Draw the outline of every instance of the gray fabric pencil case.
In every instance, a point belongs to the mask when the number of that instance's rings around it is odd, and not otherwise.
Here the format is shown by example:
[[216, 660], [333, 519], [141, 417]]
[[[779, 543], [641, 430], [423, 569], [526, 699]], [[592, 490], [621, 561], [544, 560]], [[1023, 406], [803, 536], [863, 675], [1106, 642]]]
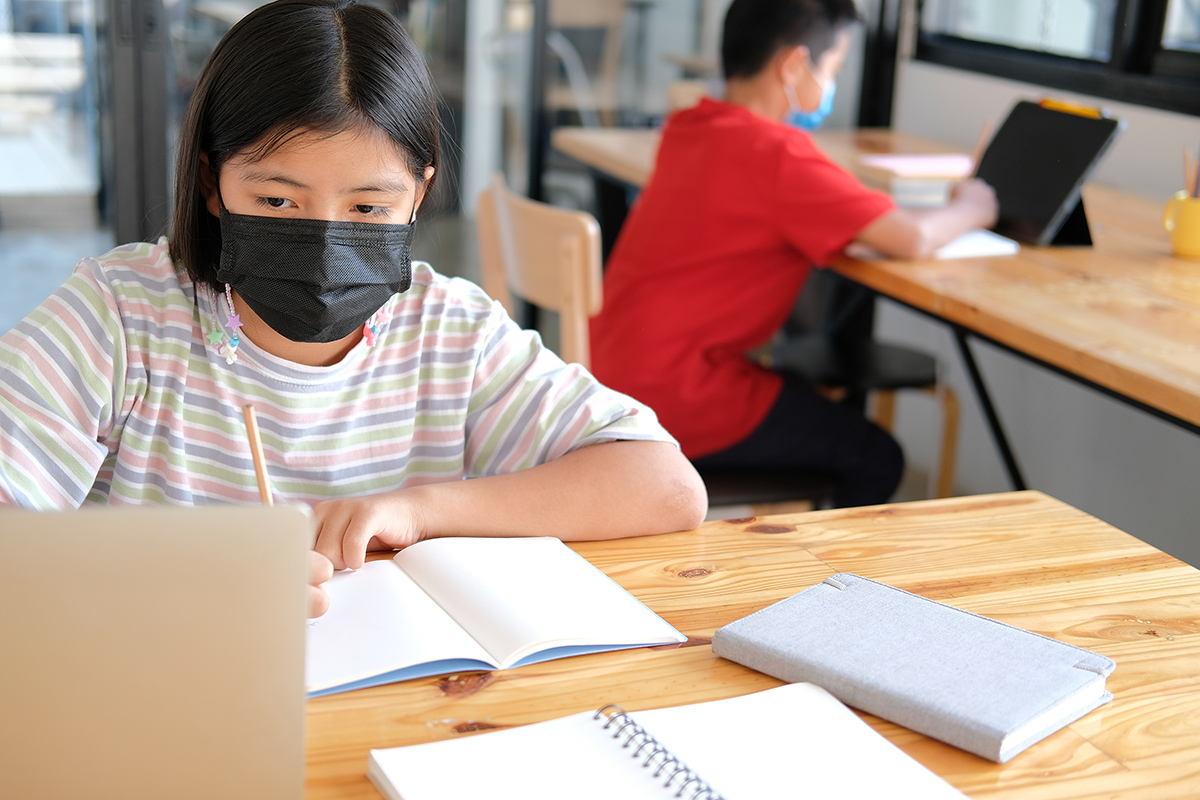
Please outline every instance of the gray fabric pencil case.
[[1099, 654], [848, 573], [839, 573], [812, 587], [719, 629], [712, 640], [714, 653], [788, 682], [808, 681], [820, 685], [846, 704], [1000, 763], [1112, 699], [1104, 684], [1116, 664]]

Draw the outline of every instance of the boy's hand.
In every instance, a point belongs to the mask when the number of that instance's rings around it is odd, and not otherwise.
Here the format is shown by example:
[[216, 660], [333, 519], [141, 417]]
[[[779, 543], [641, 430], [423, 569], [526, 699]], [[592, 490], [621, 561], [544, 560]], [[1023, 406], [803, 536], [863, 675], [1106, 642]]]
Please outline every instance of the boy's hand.
[[972, 210], [978, 217], [978, 227], [985, 228], [990, 228], [996, 223], [998, 216], [998, 202], [993, 188], [985, 182], [977, 178], [973, 178], [957, 183], [952, 189], [950, 195], [950, 204], [959, 204]]
[[363, 565], [367, 550], [393, 549], [404, 547], [423, 539], [422, 528], [415, 516], [416, 505], [407, 497], [408, 489], [381, 494], [325, 501], [314, 507], [317, 536], [314, 550], [328, 559], [336, 570], [347, 568], [358, 569]]
[[330, 599], [324, 585], [332, 577], [333, 567], [329, 559], [315, 551], [310, 551], [308, 575], [309, 585], [307, 590], [308, 604], [308, 617], [313, 618], [321, 616], [328, 610]]

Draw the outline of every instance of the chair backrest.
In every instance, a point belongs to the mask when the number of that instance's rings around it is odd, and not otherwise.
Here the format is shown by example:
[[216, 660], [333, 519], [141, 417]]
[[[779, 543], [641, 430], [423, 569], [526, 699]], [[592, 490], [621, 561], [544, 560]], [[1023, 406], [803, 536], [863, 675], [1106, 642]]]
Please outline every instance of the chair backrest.
[[494, 175], [490, 188], [481, 192], [477, 221], [481, 253], [482, 281], [484, 290], [513, 314], [512, 292], [536, 306], [557, 312], [560, 318], [560, 355], [564, 360], [590, 367], [588, 321], [602, 306], [600, 230], [596, 221], [589, 213], [560, 208], [519, 196], [509, 190], [500, 175]]
[[551, 0], [548, 5], [548, 26], [553, 37], [548, 38], [547, 44], [562, 58], [563, 42], [579, 60], [578, 65], [585, 73], [590, 96], [585, 99], [578, 95], [578, 80], [572, 80], [572, 65], [563, 59], [563, 71], [553, 70], [548, 77], [546, 100], [549, 108], [573, 108], [580, 111], [587, 125], [587, 114], [583, 113], [589, 104], [604, 124], [614, 125], [617, 111], [622, 55], [631, 45], [626, 40], [626, 18], [629, 12], [629, 3], [624, 0]]
[[685, 79], [672, 82], [667, 87], [666, 94], [667, 114], [696, 106], [704, 97], [709, 96], [709, 85], [707, 81], [692, 79]]

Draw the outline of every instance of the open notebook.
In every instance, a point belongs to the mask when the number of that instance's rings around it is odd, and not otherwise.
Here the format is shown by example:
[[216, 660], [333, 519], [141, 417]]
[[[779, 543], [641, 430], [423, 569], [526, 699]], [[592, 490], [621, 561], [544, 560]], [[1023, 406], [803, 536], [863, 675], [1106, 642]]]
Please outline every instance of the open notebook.
[[546, 537], [525, 538], [449, 538], [424, 540], [401, 551], [392, 559], [368, 562], [361, 570], [337, 572], [327, 586], [331, 599], [329, 612], [308, 624], [306, 682], [310, 697], [453, 671], [501, 669], [584, 653], [687, 641], [686, 637], [558, 539]]
[[437, 800], [484, 797], [496, 800], [651, 800], [682, 797], [697, 800], [760, 800], [767, 798], [886, 798], [890, 800], [962, 800], [962, 794], [889, 742], [826, 691], [812, 684], [798, 683], [734, 698], [626, 714], [614, 706], [506, 730], [492, 731], [458, 739], [371, 751], [368, 776], [388, 800]]

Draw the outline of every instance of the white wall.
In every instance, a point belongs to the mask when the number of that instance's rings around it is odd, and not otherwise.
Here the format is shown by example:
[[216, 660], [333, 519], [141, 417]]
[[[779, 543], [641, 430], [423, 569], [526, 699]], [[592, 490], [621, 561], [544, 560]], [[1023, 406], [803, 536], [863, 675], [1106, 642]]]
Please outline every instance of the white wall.
[[[1029, 485], [1099, 517], [1192, 564], [1200, 567], [1200, 437], [990, 346], [974, 342], [976, 356]], [[970, 150], [985, 119], [999, 123], [1016, 100], [1049, 96], [1108, 108], [1113, 115], [1125, 119], [1128, 126], [1096, 172], [1094, 180], [1165, 202], [1181, 185], [1182, 151], [1200, 144], [1200, 118], [1096, 99], [903, 59], [899, 65], [893, 123], [896, 129]], [[963, 403], [959, 448], [956, 488], [963, 495], [1010, 489], [949, 331], [943, 325], [886, 300], [880, 304], [876, 333], [883, 339], [908, 343], [935, 353]], [[934, 471], [939, 415], [930, 399], [902, 392], [896, 431], [912, 464], [919, 470]]]
[[1107, 109], [1112, 116], [1125, 120], [1127, 127], [1105, 156], [1092, 180], [1165, 201], [1182, 186], [1182, 154], [1185, 148], [1194, 151], [1200, 143], [1200, 118], [1026, 84], [911, 60], [902, 60], [898, 66], [892, 127], [970, 150], [986, 120], [998, 127], [1017, 100], [1050, 97]]

